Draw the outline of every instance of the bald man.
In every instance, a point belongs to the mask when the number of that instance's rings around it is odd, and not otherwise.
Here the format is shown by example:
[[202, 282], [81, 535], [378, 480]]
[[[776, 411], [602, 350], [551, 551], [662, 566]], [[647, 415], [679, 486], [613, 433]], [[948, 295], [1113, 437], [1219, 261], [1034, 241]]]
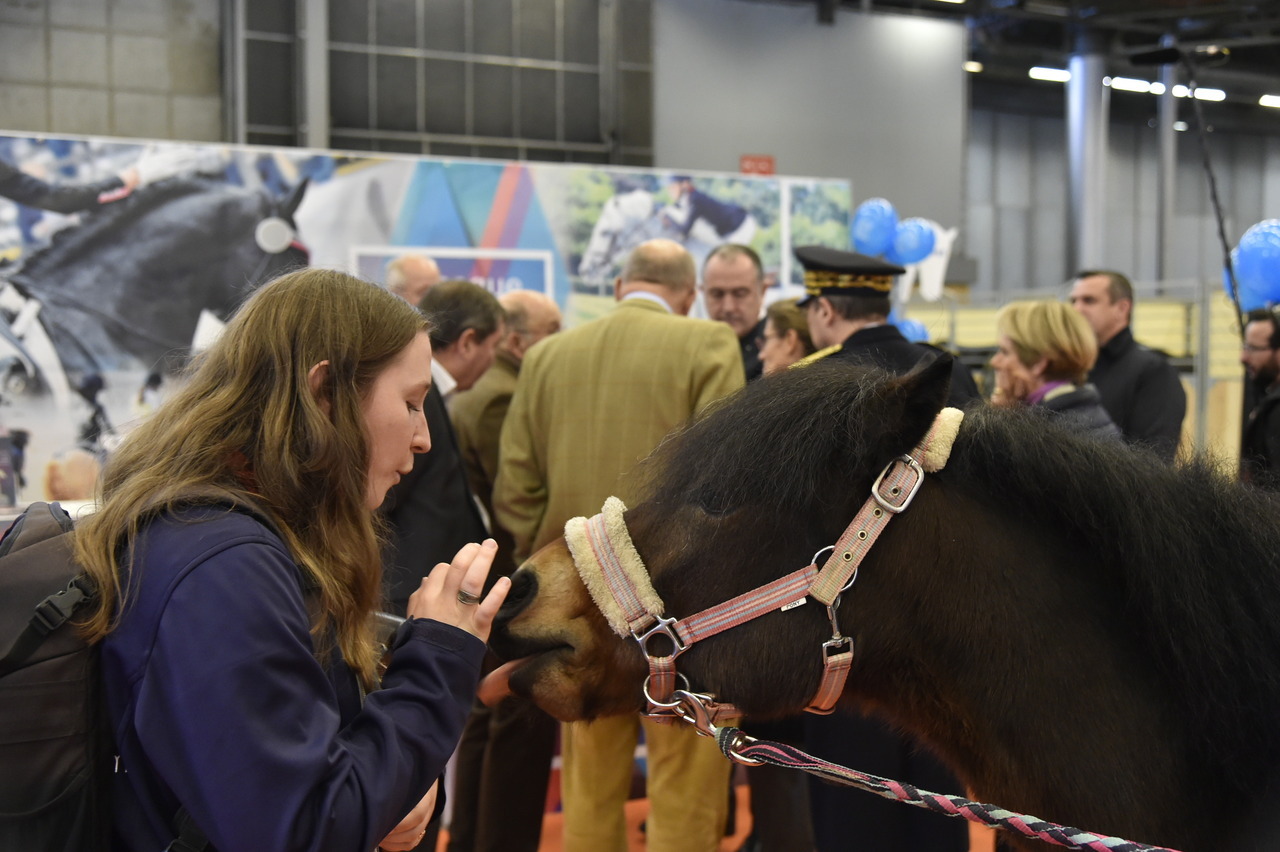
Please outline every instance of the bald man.
[[440, 282], [441, 273], [436, 262], [427, 256], [419, 254], [405, 254], [396, 258], [389, 263], [386, 270], [386, 286], [388, 290], [404, 299], [412, 305], [418, 305], [431, 287]]
[[[687, 317], [696, 296], [696, 265], [689, 252], [672, 240], [651, 240], [634, 249], [614, 287], [618, 303], [605, 315], [542, 341], [525, 358], [502, 435], [500, 467], [494, 494], [495, 517], [514, 535], [517, 556], [527, 555], [562, 534], [566, 520], [596, 514], [611, 494], [633, 503], [640, 484], [627, 474], [673, 429], [709, 404], [743, 387], [744, 375], [737, 336], [727, 324]], [[633, 714], [562, 727], [562, 794], [565, 852], [626, 852], [624, 808], [631, 782], [634, 750], [641, 724], [647, 741], [649, 814], [645, 825], [648, 852], [716, 852], [722, 837], [728, 807], [727, 788], [731, 766], [714, 743], [686, 725], [663, 725]]]
[[[555, 720], [528, 702], [510, 699], [491, 709], [476, 701], [458, 747], [448, 852], [536, 852], [539, 845], [557, 726]], [[534, 291], [516, 289], [499, 298], [505, 313], [505, 324], [493, 365], [470, 390], [459, 393], [452, 402], [451, 415], [463, 460], [473, 492], [482, 500], [493, 519], [492, 491], [499, 464], [499, 439], [526, 352], [541, 340], [561, 330], [561, 312], [553, 299]], [[492, 532], [500, 547], [490, 577], [510, 574], [515, 567], [511, 534], [495, 522]]]

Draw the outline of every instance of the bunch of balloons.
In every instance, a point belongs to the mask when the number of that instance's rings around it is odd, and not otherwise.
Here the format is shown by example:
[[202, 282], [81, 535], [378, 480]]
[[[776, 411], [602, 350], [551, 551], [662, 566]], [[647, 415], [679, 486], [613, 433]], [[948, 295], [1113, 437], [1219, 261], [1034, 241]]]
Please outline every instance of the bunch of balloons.
[[890, 202], [882, 198], [872, 198], [860, 204], [855, 211], [852, 227], [852, 239], [855, 250], [861, 253], [874, 256], [883, 256], [887, 261], [901, 265], [916, 263], [932, 254], [936, 238], [932, 223], [920, 217], [914, 217], [899, 221], [898, 214]]
[[[1272, 304], [1280, 303], [1280, 219], [1269, 219], [1258, 223], [1249, 228], [1241, 238], [1236, 248], [1231, 251], [1231, 264], [1234, 269], [1240, 307], [1246, 311]], [[1229, 273], [1224, 269], [1224, 289], [1231, 295], [1231, 279]]]

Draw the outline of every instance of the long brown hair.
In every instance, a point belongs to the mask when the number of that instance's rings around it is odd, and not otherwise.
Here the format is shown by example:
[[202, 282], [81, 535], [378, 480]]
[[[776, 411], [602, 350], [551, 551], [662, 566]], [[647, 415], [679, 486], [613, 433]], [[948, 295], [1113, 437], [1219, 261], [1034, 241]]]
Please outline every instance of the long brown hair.
[[[335, 270], [305, 269], [287, 274], [263, 286], [243, 305], [213, 347], [197, 359], [188, 381], [126, 439], [104, 470], [99, 511], [78, 525], [75, 557], [97, 583], [103, 602], [83, 629], [90, 640], [104, 637], [115, 625], [125, 592], [123, 573], [130, 543], [148, 518], [197, 494], [217, 490], [261, 507], [279, 528], [295, 560], [319, 589], [313, 636], [334, 635], [344, 658], [370, 683], [377, 659], [368, 618], [380, 598], [381, 564], [375, 518], [365, 505], [369, 447], [360, 403], [376, 377], [429, 324], [418, 310], [379, 287]], [[324, 386], [314, 393], [307, 378], [311, 368], [322, 361], [330, 362]]]

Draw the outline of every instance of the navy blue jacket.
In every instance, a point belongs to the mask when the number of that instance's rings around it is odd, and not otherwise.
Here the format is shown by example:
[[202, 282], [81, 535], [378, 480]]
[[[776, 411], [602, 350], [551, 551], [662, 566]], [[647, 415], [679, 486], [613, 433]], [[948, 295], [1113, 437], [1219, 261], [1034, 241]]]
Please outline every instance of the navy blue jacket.
[[254, 517], [222, 508], [205, 507], [156, 518], [141, 531], [120, 624], [101, 645], [107, 711], [116, 737], [119, 768], [113, 782], [114, 849], [147, 852], [165, 848], [175, 835], [170, 822], [182, 805], [219, 852], [310, 850], [370, 850], [398, 824], [439, 776], [458, 739], [478, 681], [484, 644], [464, 631], [430, 620], [414, 620], [401, 627], [381, 688], [363, 701], [354, 673], [335, 656], [326, 666], [316, 659], [300, 573], [280, 538]]

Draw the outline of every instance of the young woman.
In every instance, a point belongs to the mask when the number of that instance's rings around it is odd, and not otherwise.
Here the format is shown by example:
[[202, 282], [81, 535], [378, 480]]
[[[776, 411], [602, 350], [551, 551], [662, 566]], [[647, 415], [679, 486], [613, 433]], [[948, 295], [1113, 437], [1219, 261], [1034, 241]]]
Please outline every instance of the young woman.
[[995, 374], [996, 385], [991, 398], [993, 404], [1007, 406], [1025, 405], [1040, 406], [1058, 417], [1061, 423], [1079, 431], [1107, 438], [1120, 438], [1119, 430], [1101, 404], [1097, 390], [1085, 380], [1097, 357], [1096, 337], [1085, 319], [1068, 304], [1056, 301], [1023, 301], [1009, 303], [997, 313], [998, 349], [990, 362]]
[[430, 382], [430, 347], [423, 315], [383, 289], [333, 270], [305, 269], [268, 283], [251, 297], [180, 389], [130, 435], [103, 472], [101, 507], [76, 532], [76, 556], [98, 584], [103, 604], [85, 630], [102, 641], [101, 665], [117, 757], [113, 786], [114, 849], [165, 849], [176, 834], [175, 816], [186, 814], [217, 851], [413, 849], [435, 807], [434, 785], [456, 743], [476, 688], [485, 639], [510, 582], [501, 578], [483, 601], [478, 598], [496, 545], [467, 545], [449, 565], [438, 565], [409, 600], [409, 618], [391, 642], [385, 674], [371, 620], [380, 596], [379, 533], [374, 513], [388, 489], [431, 444], [421, 407]]

